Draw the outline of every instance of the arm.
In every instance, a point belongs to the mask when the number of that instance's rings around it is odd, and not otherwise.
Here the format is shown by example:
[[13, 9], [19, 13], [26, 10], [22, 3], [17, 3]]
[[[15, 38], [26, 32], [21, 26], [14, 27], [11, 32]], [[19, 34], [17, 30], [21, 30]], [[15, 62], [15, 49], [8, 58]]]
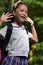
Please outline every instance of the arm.
[[36, 31], [34, 25], [32, 25], [31, 28], [32, 33], [33, 37], [31, 39], [35, 41], [36, 42], [38, 42], [38, 39]]
[[32, 35], [33, 35], [31, 39], [35, 41], [36, 42], [38, 42], [38, 38], [34, 25], [34, 23], [28, 16], [25, 21], [28, 21], [26, 22], [30, 23], [31, 31], [32, 31]]
[[[12, 21], [7, 19], [12, 17], [14, 16], [9, 16], [13, 14], [11, 12], [9, 15], [9, 12], [5, 14], [3, 13], [1, 17], [0, 18], [0, 26], [1, 26], [3, 22], [7, 22]], [[4, 38], [0, 33], [0, 39], [4, 39]]]

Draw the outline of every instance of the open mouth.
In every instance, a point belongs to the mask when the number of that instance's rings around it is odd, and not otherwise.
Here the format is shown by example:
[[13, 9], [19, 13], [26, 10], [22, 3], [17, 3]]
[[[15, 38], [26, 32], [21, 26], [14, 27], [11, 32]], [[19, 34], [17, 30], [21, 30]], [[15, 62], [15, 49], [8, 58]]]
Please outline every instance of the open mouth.
[[26, 17], [25, 16], [21, 16], [21, 18], [25, 19]]

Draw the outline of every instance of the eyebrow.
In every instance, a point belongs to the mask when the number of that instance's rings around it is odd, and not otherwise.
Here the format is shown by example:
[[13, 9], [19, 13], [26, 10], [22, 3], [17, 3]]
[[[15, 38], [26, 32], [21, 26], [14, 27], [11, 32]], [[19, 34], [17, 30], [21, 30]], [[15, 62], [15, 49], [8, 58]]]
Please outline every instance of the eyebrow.
[[[20, 10], [25, 10], [23, 8], [21, 9], [20, 7]], [[27, 8], [25, 11], [28, 13], [28, 12]]]

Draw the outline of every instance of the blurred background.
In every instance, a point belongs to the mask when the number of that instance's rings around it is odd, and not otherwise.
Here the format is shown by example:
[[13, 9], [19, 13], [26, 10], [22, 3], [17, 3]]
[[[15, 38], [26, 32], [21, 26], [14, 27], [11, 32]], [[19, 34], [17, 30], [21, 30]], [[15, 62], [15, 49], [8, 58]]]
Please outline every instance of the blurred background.
[[[29, 54], [28, 63], [30, 65], [43, 65], [43, 0], [21, 0], [27, 5], [28, 9], [28, 15], [34, 22], [34, 23], [38, 36], [39, 41], [40, 42], [36, 43], [31, 40], [30, 41], [30, 50]], [[19, 0], [0, 0], [0, 17], [3, 13], [3, 12], [7, 13], [5, 12], [10, 12], [12, 9], [14, 3], [18, 1]], [[30, 27], [28, 24], [29, 23], [22, 23], [27, 26], [27, 31], [29, 27], [29, 32], [30, 30], [31, 32]], [[2, 26], [0, 28], [6, 25], [4, 24], [6, 23], [2, 24]]]

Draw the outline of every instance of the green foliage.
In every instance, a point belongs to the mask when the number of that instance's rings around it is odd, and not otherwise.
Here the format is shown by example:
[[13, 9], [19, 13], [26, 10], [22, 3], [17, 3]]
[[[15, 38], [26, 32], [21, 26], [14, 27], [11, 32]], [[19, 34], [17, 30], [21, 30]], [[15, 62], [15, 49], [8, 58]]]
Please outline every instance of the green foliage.
[[[32, 19], [33, 19], [36, 30], [38, 35], [39, 41], [39, 43], [33, 44], [29, 54], [30, 54], [30, 57], [28, 63], [29, 61], [29, 65], [43, 65], [43, 41], [42, 43], [43, 39], [43, 0], [23, 0], [23, 2], [27, 5], [28, 9], [28, 16]], [[0, 16], [1, 16], [3, 12], [8, 12], [9, 10], [9, 13], [12, 9], [12, 6], [14, 2], [19, 1], [17, 0], [0, 0]], [[30, 25], [29, 27], [28, 23], [24, 23], [24, 25], [26, 25], [29, 29], [30, 31]], [[5, 22], [2, 26], [2, 27], [5, 26], [6, 23]]]
[[0, 17], [2, 13], [5, 9], [4, 4], [4, 0], [0, 0]]
[[41, 65], [43, 65], [43, 42], [39, 42], [41, 43], [34, 44], [31, 46], [31, 50], [32, 49], [29, 54], [30, 56], [29, 61], [28, 59], [29, 65], [38, 65], [36, 64]]

